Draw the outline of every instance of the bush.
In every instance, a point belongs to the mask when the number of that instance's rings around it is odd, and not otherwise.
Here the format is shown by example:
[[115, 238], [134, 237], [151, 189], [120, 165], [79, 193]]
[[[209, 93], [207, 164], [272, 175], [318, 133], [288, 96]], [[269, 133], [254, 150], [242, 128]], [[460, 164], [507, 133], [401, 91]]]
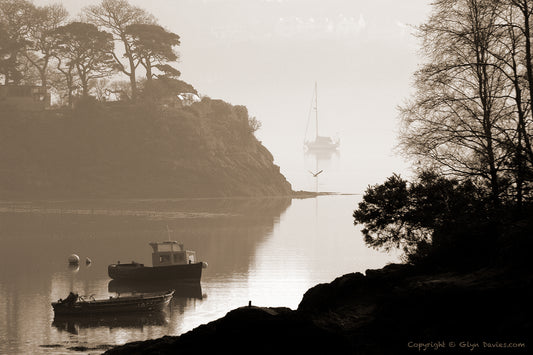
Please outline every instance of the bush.
[[357, 209], [353, 212], [354, 224], [363, 224], [362, 231], [366, 244], [374, 248], [383, 248], [387, 250], [398, 247], [404, 251], [404, 259], [410, 263], [423, 263], [426, 259], [439, 260], [450, 265], [449, 259], [458, 264], [474, 264], [491, 257], [498, 228], [492, 214], [486, 192], [468, 180], [464, 181], [442, 177], [431, 171], [421, 172], [414, 183], [409, 183], [398, 175], [393, 175], [380, 185], [370, 186], [366, 191]]

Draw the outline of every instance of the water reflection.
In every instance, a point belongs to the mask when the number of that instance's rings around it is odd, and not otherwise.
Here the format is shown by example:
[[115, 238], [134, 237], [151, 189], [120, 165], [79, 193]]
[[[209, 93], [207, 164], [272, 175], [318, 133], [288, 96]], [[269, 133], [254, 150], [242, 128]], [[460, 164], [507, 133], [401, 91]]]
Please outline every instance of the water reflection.
[[[0, 202], [0, 347], [0, 353], [36, 353], [42, 344], [53, 344], [48, 353], [64, 353], [73, 343], [114, 344], [163, 336], [180, 334], [227, 312], [232, 305], [226, 303], [228, 299], [215, 297], [208, 307], [203, 306], [210, 292], [217, 294], [217, 285], [223, 282], [223, 291], [241, 285], [238, 275], [247, 275], [254, 262], [256, 249], [270, 237], [281, 216], [292, 203], [288, 198], [230, 199], [68, 201]], [[191, 285], [155, 284], [136, 285], [111, 282], [107, 274], [107, 265], [120, 260], [132, 260], [151, 265], [151, 249], [147, 243], [167, 239], [167, 224], [172, 231], [172, 238], [184, 243], [188, 249], [196, 250], [198, 259], [207, 261], [210, 265], [203, 273], [202, 283], [207, 286], [207, 293], [199, 283]], [[159, 315], [127, 317], [119, 316], [76, 319], [55, 319], [50, 303], [64, 297], [71, 291], [101, 299], [117, 292], [147, 292], [158, 290], [176, 289], [176, 293], [165, 316]], [[92, 263], [69, 266], [66, 258], [74, 252], [82, 259], [91, 258]]]
[[[87, 201], [24, 202], [10, 209], [5, 201], [0, 204], [0, 260], [0, 354], [26, 354], [41, 353], [44, 347], [47, 354], [73, 354], [76, 346], [97, 349], [103, 344], [118, 344], [180, 334], [225, 315], [231, 309], [247, 305], [250, 299], [256, 305], [297, 307], [305, 291], [318, 283], [329, 282], [343, 274], [382, 266], [393, 258], [366, 248], [358, 231], [354, 228], [351, 214], [360, 196], [322, 196], [315, 199], [234, 199]], [[111, 281], [107, 274], [107, 265], [120, 260], [132, 260], [151, 265], [151, 249], [148, 242], [168, 239], [166, 225], [172, 230], [172, 238], [184, 243], [188, 249], [196, 250], [198, 259], [208, 261], [209, 267], [203, 271], [201, 283], [189, 285], [169, 284], [133, 284]], [[117, 293], [142, 292], [175, 289], [176, 293], [163, 319], [160, 315], [132, 320], [124, 317], [89, 319], [55, 319], [50, 303], [64, 297], [71, 291], [101, 299]], [[76, 268], [68, 268], [67, 257], [74, 253], [93, 262], [88, 266], [82, 263]], [[146, 211], [140, 214], [120, 212], [85, 214], [90, 210]], [[57, 213], [58, 208], [69, 213]]]
[[314, 192], [320, 192], [322, 184], [318, 181], [322, 179], [326, 180], [326, 185], [329, 185], [328, 181], [339, 172], [340, 151], [336, 150], [312, 150], [304, 152], [304, 160], [307, 171], [311, 173], [308, 178], [314, 178]]
[[68, 315], [55, 316], [51, 325], [61, 332], [64, 331], [76, 335], [80, 334], [80, 330], [88, 328], [125, 328], [130, 329], [134, 328], [142, 331], [143, 327], [150, 326], [162, 326], [169, 323], [169, 313], [164, 311], [158, 311], [139, 314], [126, 314], [122, 313], [98, 315], [86, 315], [82, 316]]
[[157, 280], [144, 282], [124, 280], [111, 280], [108, 284], [108, 291], [112, 293], [122, 294], [123, 293], [144, 293], [174, 290], [174, 296], [172, 300], [173, 303], [182, 298], [193, 298], [200, 299], [204, 298], [202, 291], [201, 284], [198, 282], [185, 283], [177, 281], [167, 280]]

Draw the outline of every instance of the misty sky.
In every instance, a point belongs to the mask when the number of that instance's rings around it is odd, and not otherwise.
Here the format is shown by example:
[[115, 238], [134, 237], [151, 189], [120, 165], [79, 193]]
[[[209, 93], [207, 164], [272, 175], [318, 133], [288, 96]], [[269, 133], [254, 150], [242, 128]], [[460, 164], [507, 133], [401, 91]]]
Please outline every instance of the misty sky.
[[[346, 165], [347, 157], [353, 157], [353, 173], [365, 179], [357, 185], [375, 184], [393, 172], [404, 171], [407, 165], [401, 158], [392, 156], [398, 124], [396, 106], [409, 97], [412, 74], [421, 59], [417, 56], [418, 44], [408, 26], [422, 23], [428, 15], [430, 0], [151, 0], [129, 0], [133, 4], [138, 5], [153, 14], [163, 26], [181, 36], [180, 61], [177, 66], [182, 74], [182, 79], [190, 83], [203, 95], [224, 100], [234, 104], [247, 106], [251, 116], [256, 116], [263, 124], [257, 136], [274, 155], [276, 162], [295, 188], [299, 189], [299, 176], [307, 173], [305, 167], [299, 164], [314, 82], [318, 81], [320, 129], [322, 135], [341, 136], [341, 155]], [[100, 1], [60, 0], [74, 18], [84, 6]], [[47, 0], [35, 0], [37, 5], [59, 1]]]

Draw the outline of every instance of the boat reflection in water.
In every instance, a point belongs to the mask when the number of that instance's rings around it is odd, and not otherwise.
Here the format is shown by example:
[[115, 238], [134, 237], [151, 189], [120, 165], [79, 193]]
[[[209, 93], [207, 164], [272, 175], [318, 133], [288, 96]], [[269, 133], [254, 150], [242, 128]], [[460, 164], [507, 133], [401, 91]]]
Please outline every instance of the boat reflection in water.
[[66, 331], [72, 334], [79, 334], [80, 329], [103, 327], [114, 328], [141, 329], [145, 326], [163, 326], [168, 324], [169, 320], [169, 314], [165, 311], [154, 311], [156, 312], [134, 313], [113, 313], [78, 316], [72, 315], [56, 315], [52, 323], [54, 327], [61, 331]]
[[180, 298], [186, 298], [202, 299], [206, 297], [202, 292], [201, 286], [200, 282], [184, 282], [173, 280], [157, 280], [145, 281], [123, 280], [111, 280], [108, 284], [108, 292], [120, 294], [123, 293], [144, 293], [165, 291], [170, 289], [174, 290], [174, 296], [172, 300], [171, 305], [176, 301], [179, 301]]

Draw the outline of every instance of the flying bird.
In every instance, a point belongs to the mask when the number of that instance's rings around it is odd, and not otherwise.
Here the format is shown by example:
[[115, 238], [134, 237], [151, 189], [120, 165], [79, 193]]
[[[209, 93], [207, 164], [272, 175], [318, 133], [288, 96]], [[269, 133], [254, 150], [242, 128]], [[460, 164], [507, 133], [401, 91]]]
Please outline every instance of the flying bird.
[[317, 177], [319, 174], [323, 172], [323, 170], [321, 170], [319, 171], [315, 173], [313, 173], [312, 171], [308, 171], [314, 176], [312, 177]]

